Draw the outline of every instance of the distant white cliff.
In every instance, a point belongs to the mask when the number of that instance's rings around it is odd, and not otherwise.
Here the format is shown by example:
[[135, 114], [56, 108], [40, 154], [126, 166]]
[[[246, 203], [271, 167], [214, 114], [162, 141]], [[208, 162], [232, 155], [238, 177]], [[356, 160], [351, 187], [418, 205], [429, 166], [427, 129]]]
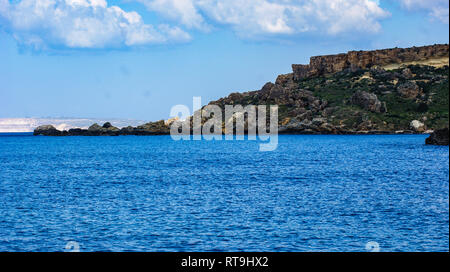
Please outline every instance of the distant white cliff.
[[37, 127], [43, 125], [53, 125], [56, 129], [61, 130], [67, 130], [73, 128], [81, 128], [85, 129], [94, 123], [100, 123], [111, 122], [115, 126], [119, 128], [129, 126], [137, 126], [146, 122], [140, 120], [124, 119], [100, 119], [78, 118], [0, 118], [0, 133], [9, 132], [32, 132]]

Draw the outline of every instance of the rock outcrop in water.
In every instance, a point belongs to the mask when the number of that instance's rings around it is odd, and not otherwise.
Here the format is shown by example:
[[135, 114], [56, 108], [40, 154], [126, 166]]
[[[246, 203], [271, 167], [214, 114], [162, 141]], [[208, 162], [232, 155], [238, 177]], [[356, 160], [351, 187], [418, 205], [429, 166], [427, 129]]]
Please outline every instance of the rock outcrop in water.
[[[425, 47], [400, 48], [370, 51], [353, 51], [346, 54], [312, 57], [309, 65], [293, 65], [293, 72], [289, 74], [279, 75], [275, 82], [266, 83], [261, 90], [239, 93], [232, 93], [228, 96], [208, 104], [217, 105], [224, 110], [226, 105], [278, 105], [279, 133], [308, 134], [382, 134], [405, 133], [427, 133], [427, 129], [436, 129], [448, 126], [449, 106], [449, 68], [448, 63], [449, 45], [434, 45]], [[59, 131], [51, 127], [40, 127], [35, 130], [35, 135], [63, 136], [80, 135], [84, 136], [119, 135], [159, 135], [170, 134], [169, 122], [157, 121], [134, 127], [115, 128], [108, 123], [102, 126], [95, 124], [88, 129], [72, 129], [68, 131]], [[224, 127], [230, 120], [223, 120]], [[204, 117], [201, 122], [205, 122], [209, 119]]]
[[426, 144], [429, 145], [449, 145], [449, 128], [443, 128], [445, 129], [440, 129], [435, 131], [431, 134], [429, 138], [426, 139]]
[[169, 126], [163, 121], [159, 121], [157, 122], [153, 122], [147, 123], [141, 126], [135, 127], [125, 127], [121, 129], [113, 126], [108, 122], [101, 126], [96, 123], [92, 125], [87, 129], [76, 128], [65, 131], [60, 131], [50, 125], [40, 126], [34, 130], [34, 135], [51, 136], [109, 136], [132, 135], [165, 135], [169, 134]]
[[53, 136], [64, 136], [62, 132], [62, 131], [57, 130], [54, 126], [50, 125], [44, 125], [37, 127], [34, 131], [34, 135]]

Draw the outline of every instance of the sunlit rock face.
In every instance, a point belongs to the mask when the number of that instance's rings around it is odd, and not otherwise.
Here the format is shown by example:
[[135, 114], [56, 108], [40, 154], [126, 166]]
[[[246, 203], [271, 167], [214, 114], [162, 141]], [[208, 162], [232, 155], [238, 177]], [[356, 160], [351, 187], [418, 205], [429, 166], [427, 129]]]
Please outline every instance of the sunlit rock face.
[[339, 72], [348, 69], [354, 70], [359, 69], [365, 69], [377, 66], [385, 66], [395, 64], [418, 62], [441, 58], [449, 56], [449, 44], [442, 44], [438, 45], [435, 45], [419, 47], [386, 49], [369, 51], [351, 51], [345, 54], [319, 56], [311, 57], [309, 65], [296, 64], [292, 65], [294, 79], [301, 79], [315, 76], [319, 76]]

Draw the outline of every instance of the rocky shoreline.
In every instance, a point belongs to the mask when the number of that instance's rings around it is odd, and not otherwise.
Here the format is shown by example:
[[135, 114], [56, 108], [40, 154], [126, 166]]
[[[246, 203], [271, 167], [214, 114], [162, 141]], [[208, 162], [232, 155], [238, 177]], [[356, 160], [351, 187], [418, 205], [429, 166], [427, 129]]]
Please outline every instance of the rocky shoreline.
[[109, 136], [142, 135], [166, 135], [170, 134], [169, 126], [163, 121], [159, 121], [157, 122], [153, 122], [147, 123], [143, 125], [135, 127], [130, 126], [126, 127], [120, 129], [111, 125], [111, 123], [107, 122], [101, 126], [96, 123], [92, 125], [87, 129], [75, 128], [67, 130], [57, 130], [54, 126], [50, 125], [46, 125], [40, 126], [35, 129], [33, 133], [36, 136]]
[[[135, 127], [128, 126], [120, 129], [113, 126], [108, 122], [101, 126], [96, 123], [92, 125], [87, 129], [75, 128], [67, 130], [59, 130], [51, 125], [45, 125], [37, 127], [32, 134], [38, 136], [124, 136], [131, 135], [140, 136], [163, 135], [170, 135], [170, 125], [162, 120], [160, 121], [147, 123], [141, 126]], [[411, 130], [394, 131], [382, 131], [378, 130], [366, 131], [347, 131], [343, 130], [321, 131], [310, 129], [296, 130], [292, 130], [281, 128], [278, 134], [285, 135], [387, 135], [410, 134], [428, 134], [433, 133], [433, 131], [429, 131], [422, 133]]]
[[[40, 126], [35, 129], [33, 134], [36, 136], [126, 136], [130, 135], [141, 136], [168, 135], [170, 134], [170, 124], [162, 120], [160, 121], [147, 123], [141, 126], [135, 127], [125, 127], [120, 129], [111, 125], [111, 123], [107, 122], [101, 126], [96, 123], [92, 125], [87, 129], [76, 128], [68, 130], [57, 130], [53, 125], [46, 125]], [[393, 132], [389, 131], [329, 131], [319, 132], [312, 130], [287, 130], [285, 129], [279, 132], [279, 134], [286, 135], [382, 135], [415, 134], [431, 134], [426, 140], [426, 145], [449, 145], [449, 128], [444, 128], [433, 132], [429, 131], [422, 133], [416, 132], [412, 130], [406, 130]]]
[[426, 144], [429, 145], [443, 145], [441, 146], [449, 145], [449, 128], [445, 128], [443, 129], [437, 130], [430, 135], [431, 136], [426, 139]]
[[[448, 127], [448, 118], [449, 68], [448, 64], [449, 44], [419, 47], [387, 49], [383, 50], [351, 52], [344, 54], [312, 57], [308, 65], [293, 65], [293, 73], [279, 75], [274, 83], [268, 82], [259, 90], [233, 94], [208, 103], [221, 108], [223, 117], [227, 105], [240, 105], [244, 107], [251, 105], [278, 105], [278, 134], [289, 134], [375, 135], [384, 134], [432, 134], [428, 144], [440, 144], [446, 142], [439, 140], [443, 134], [438, 129]], [[170, 135], [171, 121], [150, 122], [139, 126], [118, 128], [106, 123], [102, 126], [94, 124], [87, 129], [76, 128], [65, 131], [61, 131], [50, 125], [37, 127], [33, 135], [58, 136], [108, 136], [131, 135]], [[232, 118], [228, 120], [222, 120], [222, 131], [225, 131], [225, 123], [234, 122]], [[447, 62], [432, 64], [433, 60], [446, 58]], [[202, 114], [202, 125], [212, 118]], [[190, 122], [192, 135], [192, 117], [185, 122]], [[388, 68], [391, 63], [396, 68]]]

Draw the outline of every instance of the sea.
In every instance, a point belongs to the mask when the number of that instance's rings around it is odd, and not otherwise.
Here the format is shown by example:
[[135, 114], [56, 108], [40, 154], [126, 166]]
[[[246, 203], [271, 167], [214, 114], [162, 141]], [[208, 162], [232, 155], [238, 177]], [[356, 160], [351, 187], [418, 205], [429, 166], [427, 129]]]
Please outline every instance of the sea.
[[259, 141], [175, 141], [169, 136], [69, 137], [46, 137], [23, 134], [0, 134], [0, 251], [80, 251], [84, 252], [105, 251], [209, 252], [214, 251], [335, 252], [339, 251], [352, 252], [376, 251], [387, 252], [449, 252], [449, 146], [425, 146], [426, 135], [354, 135], [348, 136], [314, 135], [280, 135], [277, 150], [270, 152], [260, 152]]

